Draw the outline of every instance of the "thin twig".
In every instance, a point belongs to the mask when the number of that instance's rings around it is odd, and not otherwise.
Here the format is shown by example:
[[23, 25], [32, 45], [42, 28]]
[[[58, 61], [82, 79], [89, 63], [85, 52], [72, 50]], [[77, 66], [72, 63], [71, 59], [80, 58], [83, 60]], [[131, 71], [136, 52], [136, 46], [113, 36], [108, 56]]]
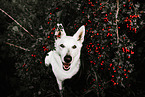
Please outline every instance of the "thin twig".
[[95, 68], [92, 68], [95, 78], [96, 81], [98, 81], [98, 78], [96, 73], [94, 69]]
[[10, 18], [18, 25], [25, 31], [29, 34], [32, 35], [30, 36], [34, 38], [34, 36], [27, 30], [19, 23], [12, 17], [6, 12], [0, 8], [0, 12], [1, 11]]
[[119, 0], [116, 0], [117, 4], [117, 5], [116, 18], [116, 28], [117, 40], [117, 45], [119, 42], [119, 38], [118, 25], [118, 21], [117, 17], [118, 19], [119, 9]]
[[24, 48], [20, 46], [15, 45], [7, 42], [4, 42], [7, 44], [11, 46], [13, 46], [20, 49], [27, 51], [31, 51], [28, 49]]

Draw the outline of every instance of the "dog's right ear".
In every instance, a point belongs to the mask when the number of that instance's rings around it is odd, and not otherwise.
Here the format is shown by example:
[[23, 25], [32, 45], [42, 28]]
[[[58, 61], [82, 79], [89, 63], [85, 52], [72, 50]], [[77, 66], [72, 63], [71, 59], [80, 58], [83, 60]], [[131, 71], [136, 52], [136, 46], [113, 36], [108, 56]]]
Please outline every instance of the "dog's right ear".
[[57, 29], [55, 31], [55, 38], [57, 39], [62, 37], [67, 35], [66, 34], [65, 32], [62, 24], [57, 24]]

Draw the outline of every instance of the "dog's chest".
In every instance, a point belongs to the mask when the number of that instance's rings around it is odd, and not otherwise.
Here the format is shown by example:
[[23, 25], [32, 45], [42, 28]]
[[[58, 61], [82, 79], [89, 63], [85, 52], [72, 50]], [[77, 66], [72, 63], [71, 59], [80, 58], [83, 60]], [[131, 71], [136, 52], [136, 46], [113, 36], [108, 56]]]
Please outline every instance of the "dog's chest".
[[[58, 79], [63, 81], [63, 80], [72, 78], [79, 70], [80, 66], [80, 62], [78, 62], [76, 66], [76, 63], [75, 66], [68, 71], [64, 71], [64, 70], [58, 67], [55, 66], [57, 65], [50, 64], [52, 65], [52, 69], [54, 73], [54, 76], [55, 74], [56, 78], [58, 78]], [[73, 63], [72, 65], [74, 65]]]

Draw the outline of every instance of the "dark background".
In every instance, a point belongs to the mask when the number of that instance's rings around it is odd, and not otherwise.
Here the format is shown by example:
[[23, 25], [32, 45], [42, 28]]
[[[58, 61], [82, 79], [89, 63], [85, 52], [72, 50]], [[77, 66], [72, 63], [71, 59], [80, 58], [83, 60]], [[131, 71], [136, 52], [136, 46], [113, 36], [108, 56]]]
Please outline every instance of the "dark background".
[[[5, 33], [7, 30], [7, 28], [12, 21], [11, 19], [0, 12], [0, 88], [2, 97], [13, 97], [11, 96], [19, 86], [17, 85], [20, 85], [19, 82], [20, 81], [18, 76], [15, 75], [16, 71], [16, 69], [14, 65], [17, 60], [17, 58], [13, 55], [12, 55], [8, 52], [16, 52], [10, 49], [12, 48], [3, 42], [4, 41], [6, 37], [5, 38]], [[132, 87], [133, 91], [134, 91], [135, 95], [138, 95], [135, 97], [145, 97], [145, 26], [142, 28], [141, 28], [140, 32], [137, 33], [136, 38], [136, 45], [134, 48], [134, 50], [135, 54], [133, 55], [134, 59], [133, 61], [135, 65], [135, 74], [134, 72], [135, 78], [134, 76], [135, 83]], [[7, 10], [8, 12], [7, 7], [9, 7], [12, 1], [11, 0], [7, 0], [7, 2], [1, 1], [0, 2], [0, 8], [4, 8], [6, 12]], [[138, 0], [138, 1], [141, 5], [144, 10], [145, 8], [145, 2], [144, 4], [143, 0]], [[118, 92], [121, 90], [112, 89], [112, 92]], [[66, 26], [67, 25], [70, 19], [66, 19], [65, 22]], [[12, 8], [11, 11], [13, 10]], [[145, 21], [145, 18], [144, 19]]]

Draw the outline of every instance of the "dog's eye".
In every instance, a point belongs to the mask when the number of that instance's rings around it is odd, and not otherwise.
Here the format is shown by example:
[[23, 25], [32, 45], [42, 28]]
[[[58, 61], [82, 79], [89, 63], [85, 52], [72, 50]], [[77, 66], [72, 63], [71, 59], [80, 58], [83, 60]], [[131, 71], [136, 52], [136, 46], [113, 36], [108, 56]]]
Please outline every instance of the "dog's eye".
[[64, 48], [65, 47], [62, 43], [60, 46], [60, 47]]
[[75, 45], [71, 47], [74, 49], [78, 47]]

